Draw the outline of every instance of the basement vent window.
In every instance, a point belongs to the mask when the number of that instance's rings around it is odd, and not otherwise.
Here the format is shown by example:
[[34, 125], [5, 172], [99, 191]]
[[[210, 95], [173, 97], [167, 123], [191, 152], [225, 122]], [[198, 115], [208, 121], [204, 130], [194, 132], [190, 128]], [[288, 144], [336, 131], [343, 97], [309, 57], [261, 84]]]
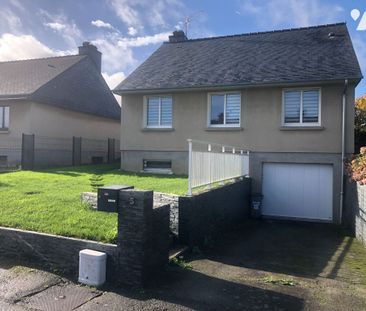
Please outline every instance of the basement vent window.
[[144, 159], [143, 162], [143, 170], [144, 172], [157, 173], [168, 174], [172, 174], [172, 169], [171, 171], [172, 165], [172, 164], [171, 160], [150, 160]]

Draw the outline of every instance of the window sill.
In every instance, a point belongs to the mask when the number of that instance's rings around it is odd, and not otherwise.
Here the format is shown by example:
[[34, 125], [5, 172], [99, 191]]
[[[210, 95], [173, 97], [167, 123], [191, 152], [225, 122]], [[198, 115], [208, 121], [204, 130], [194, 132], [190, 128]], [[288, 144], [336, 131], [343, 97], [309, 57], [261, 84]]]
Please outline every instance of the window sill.
[[217, 126], [219, 127], [206, 127], [205, 130], [208, 131], [241, 131], [244, 129], [241, 127], [221, 127]]
[[326, 129], [322, 126], [281, 126], [280, 129], [282, 131], [316, 131], [322, 130]]
[[5, 134], [9, 133], [9, 129], [0, 129], [0, 134]]
[[147, 168], [146, 168], [144, 169], [139, 172], [144, 173], [148, 174], [146, 173], [153, 174], [172, 175], [173, 173], [171, 169], [160, 169], [154, 168], [156, 169], [149, 168], [151, 169]]
[[146, 132], [172, 132], [176, 129], [172, 128], [158, 128], [160, 127], [153, 128], [149, 128], [145, 127], [147, 128], [142, 128], [141, 131]]

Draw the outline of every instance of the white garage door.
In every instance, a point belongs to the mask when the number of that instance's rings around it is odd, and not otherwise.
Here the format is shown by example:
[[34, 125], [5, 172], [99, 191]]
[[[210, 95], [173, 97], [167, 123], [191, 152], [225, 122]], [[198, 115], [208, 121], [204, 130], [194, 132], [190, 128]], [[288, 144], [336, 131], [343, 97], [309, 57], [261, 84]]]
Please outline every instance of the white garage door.
[[331, 165], [305, 164], [264, 163], [263, 168], [263, 184], [262, 186], [263, 200], [262, 214], [267, 216], [286, 217], [317, 220], [325, 220], [332, 221], [332, 216], [333, 170]]

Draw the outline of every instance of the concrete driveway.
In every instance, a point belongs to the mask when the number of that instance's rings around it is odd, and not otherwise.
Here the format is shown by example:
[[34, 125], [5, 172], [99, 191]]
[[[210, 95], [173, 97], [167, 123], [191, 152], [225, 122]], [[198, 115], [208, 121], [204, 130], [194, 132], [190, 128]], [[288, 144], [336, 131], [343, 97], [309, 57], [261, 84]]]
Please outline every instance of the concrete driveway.
[[149, 310], [366, 310], [366, 249], [335, 226], [305, 223], [251, 222], [225, 235], [207, 251], [181, 261], [183, 268], [170, 265], [166, 272], [157, 274], [146, 289], [142, 290], [107, 288], [99, 290], [77, 285], [68, 280], [46, 272], [17, 266], [14, 262], [0, 261], [0, 310]]

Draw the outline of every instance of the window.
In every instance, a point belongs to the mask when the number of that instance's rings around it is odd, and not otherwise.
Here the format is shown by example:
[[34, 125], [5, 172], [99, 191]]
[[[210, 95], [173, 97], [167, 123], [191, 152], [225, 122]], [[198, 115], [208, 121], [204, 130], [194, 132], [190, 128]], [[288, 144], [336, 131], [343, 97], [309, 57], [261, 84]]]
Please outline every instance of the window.
[[209, 126], [240, 126], [241, 97], [240, 93], [215, 93], [209, 95]]
[[143, 162], [143, 169], [145, 172], [158, 173], [171, 173], [172, 164], [171, 160], [150, 160], [144, 159]]
[[0, 131], [3, 130], [8, 130], [9, 126], [9, 107], [0, 107]]
[[153, 128], [172, 128], [172, 97], [168, 96], [158, 96], [156, 97], [147, 97], [146, 102], [146, 122], [145, 126]]
[[284, 109], [284, 114], [283, 123], [290, 126], [293, 125], [320, 125], [320, 89], [307, 89], [305, 90], [288, 90], [284, 91], [283, 99]]

